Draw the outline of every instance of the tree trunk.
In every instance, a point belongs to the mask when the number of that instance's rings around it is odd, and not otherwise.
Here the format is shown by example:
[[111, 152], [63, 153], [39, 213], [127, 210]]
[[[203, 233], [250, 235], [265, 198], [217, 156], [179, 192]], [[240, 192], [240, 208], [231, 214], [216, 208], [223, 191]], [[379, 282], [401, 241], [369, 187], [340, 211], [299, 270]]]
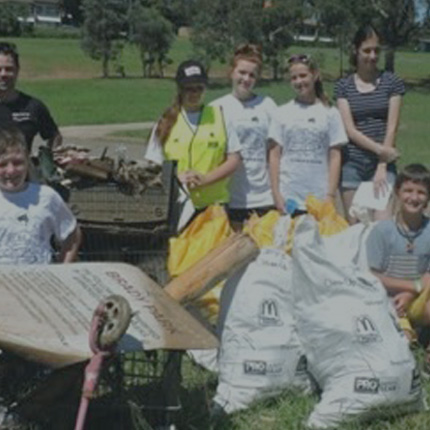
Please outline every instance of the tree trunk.
[[102, 67], [103, 78], [108, 78], [109, 76], [109, 57], [106, 53], [104, 56], [103, 54]]
[[143, 78], [147, 78], [147, 77], [146, 61], [145, 50], [141, 48], [139, 49], [140, 53], [140, 56], [142, 68], [142, 72]]
[[272, 61], [272, 65], [273, 79], [274, 81], [278, 81], [279, 77], [278, 73], [279, 69], [279, 63], [278, 59], [274, 58]]
[[385, 70], [387, 71], [394, 72], [395, 70], [395, 51], [394, 47], [390, 47], [392, 46], [388, 47], [385, 53]]

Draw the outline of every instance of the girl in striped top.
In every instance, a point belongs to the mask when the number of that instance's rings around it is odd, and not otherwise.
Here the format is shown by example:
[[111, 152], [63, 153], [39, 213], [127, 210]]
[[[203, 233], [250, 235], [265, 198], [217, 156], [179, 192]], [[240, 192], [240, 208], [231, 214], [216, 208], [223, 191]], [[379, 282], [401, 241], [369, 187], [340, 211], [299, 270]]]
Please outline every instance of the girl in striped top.
[[[361, 182], [366, 181], [373, 181], [375, 194], [387, 192], [387, 183], [394, 184], [396, 172], [394, 162], [398, 155], [395, 145], [395, 141], [399, 119], [402, 96], [405, 91], [403, 81], [391, 72], [380, 72], [377, 66], [380, 50], [380, 37], [374, 28], [368, 25], [358, 30], [353, 41], [353, 52], [351, 56], [351, 62], [356, 72], [338, 81], [335, 87], [335, 96], [347, 133], [349, 141], [343, 153], [341, 190], [345, 211], [351, 224], [355, 221], [348, 213], [355, 193]], [[374, 219], [386, 219], [390, 217], [392, 209], [391, 202], [384, 211], [375, 211]]]

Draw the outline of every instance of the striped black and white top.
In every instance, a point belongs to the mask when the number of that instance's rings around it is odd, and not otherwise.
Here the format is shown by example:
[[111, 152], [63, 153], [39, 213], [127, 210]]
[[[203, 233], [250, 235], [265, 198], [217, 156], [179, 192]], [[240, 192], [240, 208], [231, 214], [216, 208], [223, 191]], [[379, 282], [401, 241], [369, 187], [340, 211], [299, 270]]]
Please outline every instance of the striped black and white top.
[[366, 246], [369, 267], [385, 275], [397, 278], [414, 280], [419, 278], [430, 269], [430, 223], [428, 218], [425, 218], [424, 223], [412, 241], [412, 246], [403, 231], [397, 227], [395, 220], [387, 220], [378, 222], [371, 231], [368, 238]]
[[[381, 72], [376, 88], [370, 92], [359, 92], [356, 86], [353, 74], [341, 79], [336, 82], [334, 91], [336, 99], [347, 99], [356, 128], [366, 136], [377, 142], [382, 143], [385, 136], [388, 116], [389, 102], [390, 98], [396, 95], [404, 95], [405, 91], [404, 82], [394, 74], [390, 72]], [[361, 148], [350, 140], [346, 148], [346, 155], [350, 160], [359, 161], [364, 159], [367, 160], [377, 161], [377, 157], [375, 153]]]

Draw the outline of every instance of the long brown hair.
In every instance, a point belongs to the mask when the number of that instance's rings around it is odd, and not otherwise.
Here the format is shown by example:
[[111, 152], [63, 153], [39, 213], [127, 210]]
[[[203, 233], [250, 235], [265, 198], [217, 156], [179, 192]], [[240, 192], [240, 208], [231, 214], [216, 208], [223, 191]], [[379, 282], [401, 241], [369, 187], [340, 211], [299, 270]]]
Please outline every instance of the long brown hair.
[[231, 63], [231, 70], [232, 72], [240, 60], [244, 60], [252, 62], [258, 65], [258, 72], [260, 75], [261, 71], [263, 62], [262, 51], [261, 47], [255, 44], [245, 43], [246, 44], [241, 44], [236, 47]]
[[328, 96], [324, 90], [322, 81], [319, 73], [319, 69], [316, 61], [311, 58], [311, 56], [304, 54], [292, 55], [288, 60], [288, 64], [287, 68], [289, 72], [292, 65], [297, 64], [303, 64], [309, 68], [312, 73], [318, 73], [318, 77], [314, 84], [314, 88], [316, 96], [325, 106], [330, 106], [331, 104], [330, 100]]
[[167, 140], [180, 112], [182, 103], [182, 98], [180, 89], [178, 86], [178, 92], [174, 101], [163, 113], [156, 127], [155, 134], [158, 139], [163, 146]]

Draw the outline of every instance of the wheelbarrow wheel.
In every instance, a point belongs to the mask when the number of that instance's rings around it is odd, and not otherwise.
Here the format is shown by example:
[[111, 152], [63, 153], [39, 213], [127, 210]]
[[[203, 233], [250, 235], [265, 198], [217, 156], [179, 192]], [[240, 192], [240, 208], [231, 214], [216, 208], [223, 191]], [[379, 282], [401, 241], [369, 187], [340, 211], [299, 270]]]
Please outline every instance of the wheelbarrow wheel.
[[129, 303], [124, 297], [117, 295], [111, 295], [102, 302], [104, 309], [104, 321], [99, 330], [98, 341], [99, 346], [103, 349], [108, 348], [119, 340], [126, 331], [130, 323], [132, 315], [131, 309]]

